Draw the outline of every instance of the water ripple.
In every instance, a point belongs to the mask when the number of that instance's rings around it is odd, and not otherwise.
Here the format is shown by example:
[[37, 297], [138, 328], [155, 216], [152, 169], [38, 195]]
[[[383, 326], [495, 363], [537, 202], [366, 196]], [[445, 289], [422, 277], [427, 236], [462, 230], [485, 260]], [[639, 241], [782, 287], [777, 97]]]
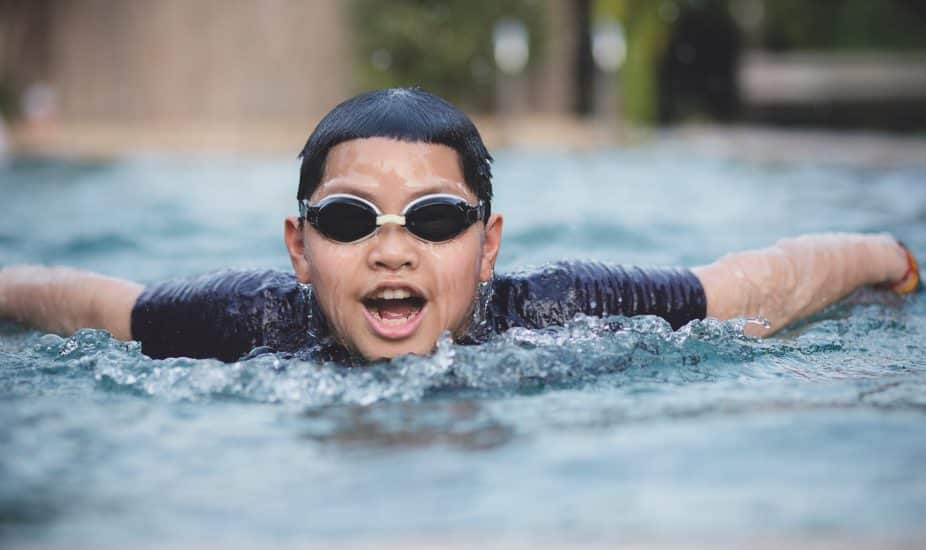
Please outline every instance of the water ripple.
[[859, 380], [913, 372], [924, 373], [924, 348], [915, 346], [912, 362], [909, 348], [892, 355], [887, 348], [877, 356], [856, 360], [858, 350], [878, 349], [879, 338], [871, 334], [892, 334], [904, 327], [896, 321], [877, 314], [877, 308], [866, 315], [821, 321], [791, 338], [755, 339], [742, 334], [746, 321], [698, 320], [675, 332], [659, 317], [578, 318], [564, 326], [539, 330], [513, 329], [479, 346], [454, 345], [446, 335], [431, 356], [406, 356], [364, 367], [346, 368], [337, 364], [304, 361], [271, 354], [231, 364], [185, 358], [154, 360], [142, 355], [139, 344], [116, 341], [103, 331], [83, 330], [67, 339], [47, 334], [22, 353], [4, 352], [0, 383], [8, 395], [25, 394], [44, 382], [47, 390], [83, 392], [94, 388], [105, 392], [144, 395], [173, 402], [221, 400], [295, 404], [308, 407], [342, 404], [367, 405], [378, 402], [413, 401], [439, 395], [473, 396], [528, 395], [539, 391], [609, 386], [641, 389], [653, 384], [673, 385], [780, 380], [810, 381]]

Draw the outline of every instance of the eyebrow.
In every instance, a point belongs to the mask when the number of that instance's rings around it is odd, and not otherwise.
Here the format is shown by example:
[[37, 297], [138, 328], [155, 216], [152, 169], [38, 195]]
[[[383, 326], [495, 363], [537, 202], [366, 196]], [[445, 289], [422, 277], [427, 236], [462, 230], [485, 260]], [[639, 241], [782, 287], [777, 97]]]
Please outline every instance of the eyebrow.
[[[434, 194], [447, 194], [458, 195], [457, 190], [451, 191], [441, 188], [441, 184], [432, 182], [424, 186], [421, 190], [417, 191], [412, 195], [411, 200], [414, 200], [423, 196]], [[450, 182], [453, 183], [463, 183], [461, 182]], [[442, 180], [446, 182], [451, 180]], [[464, 195], [462, 198], [466, 198]]]
[[[371, 194], [361, 188], [354, 185], [349, 181], [345, 180], [341, 180], [330, 184], [330, 186], [326, 189], [331, 191], [324, 196], [327, 196], [337, 194], [350, 194], [364, 199], [372, 203], [376, 204], [376, 202]], [[323, 182], [322, 185], [323, 186], [328, 182]]]

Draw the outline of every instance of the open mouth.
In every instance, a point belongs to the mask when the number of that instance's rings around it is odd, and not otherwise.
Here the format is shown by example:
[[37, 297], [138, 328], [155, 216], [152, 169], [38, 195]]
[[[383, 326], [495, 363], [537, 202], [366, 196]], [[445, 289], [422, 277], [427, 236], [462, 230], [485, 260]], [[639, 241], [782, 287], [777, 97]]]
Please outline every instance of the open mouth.
[[399, 327], [408, 324], [417, 318], [426, 304], [426, 300], [408, 288], [386, 288], [377, 291], [362, 300], [363, 304], [372, 319], [384, 327]]

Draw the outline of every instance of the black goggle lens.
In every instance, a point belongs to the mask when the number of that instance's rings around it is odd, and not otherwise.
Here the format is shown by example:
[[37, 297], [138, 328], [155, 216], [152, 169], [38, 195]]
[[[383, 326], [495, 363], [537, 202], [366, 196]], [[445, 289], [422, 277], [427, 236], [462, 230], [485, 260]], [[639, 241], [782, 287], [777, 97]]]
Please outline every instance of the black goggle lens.
[[376, 230], [376, 214], [362, 203], [345, 199], [331, 202], [319, 209], [316, 226], [325, 235], [335, 240], [343, 242], [349, 242], [356, 241]]
[[[405, 213], [405, 227], [416, 236], [428, 241], [439, 242], [452, 239], [480, 218], [478, 207], [471, 206], [463, 200], [450, 197], [433, 197], [416, 204]], [[339, 197], [329, 201], [323, 201], [319, 207], [309, 207], [308, 221], [324, 235], [334, 240], [347, 243], [359, 240], [373, 233], [377, 228], [377, 212], [366, 203], [349, 197]]]
[[462, 232], [468, 225], [465, 219], [463, 209], [457, 204], [446, 202], [437, 202], [419, 205], [415, 207], [406, 214], [406, 227], [414, 234], [426, 240], [438, 242], [448, 240]]

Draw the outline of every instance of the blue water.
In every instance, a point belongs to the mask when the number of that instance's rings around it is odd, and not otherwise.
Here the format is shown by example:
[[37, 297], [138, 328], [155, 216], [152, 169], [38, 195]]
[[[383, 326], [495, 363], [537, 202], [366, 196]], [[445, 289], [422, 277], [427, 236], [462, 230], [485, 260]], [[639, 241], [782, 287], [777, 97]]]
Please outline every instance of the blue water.
[[[485, 541], [521, 543], [594, 542], [787, 541], [922, 542], [926, 537], [926, 305], [923, 294], [904, 299], [865, 291], [772, 339], [744, 338], [741, 322], [698, 321], [674, 333], [660, 319], [578, 319], [565, 327], [541, 331], [513, 330], [480, 347], [462, 347], [443, 340], [433, 356], [356, 369], [262, 357], [233, 365], [180, 358], [156, 361], [98, 331], [83, 331], [67, 339], [0, 322], [0, 540], [44, 546], [242, 545], [360, 542]], [[589, 258], [624, 263], [698, 265], [730, 251], [768, 245], [781, 237], [818, 230], [891, 231], [926, 258], [926, 168], [858, 168], [794, 163], [750, 164], [696, 154], [677, 144], [657, 144], [620, 151], [573, 153], [502, 152], [496, 156], [496, 210], [507, 215], [500, 271], [563, 258]], [[281, 239], [283, 216], [295, 213], [296, 158], [197, 156], [142, 156], [106, 161], [15, 159], [0, 167], [0, 265], [22, 262], [62, 263], [147, 282], [226, 267], [289, 267]]]

